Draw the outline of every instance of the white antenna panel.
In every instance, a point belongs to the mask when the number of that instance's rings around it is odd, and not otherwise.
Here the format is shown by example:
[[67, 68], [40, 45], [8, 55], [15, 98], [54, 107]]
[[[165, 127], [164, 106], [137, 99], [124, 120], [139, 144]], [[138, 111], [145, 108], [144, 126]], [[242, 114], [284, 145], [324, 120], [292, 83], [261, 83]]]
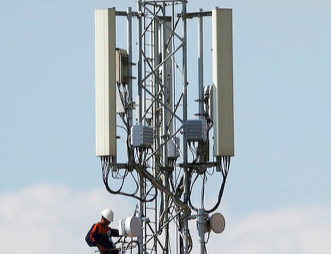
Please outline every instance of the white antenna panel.
[[116, 46], [115, 44], [116, 40], [115, 35], [115, 8], [109, 9], [100, 9], [95, 11], [95, 70], [96, 84], [95, 88], [96, 112], [96, 156], [116, 156], [116, 78], [116, 70], [115, 66], [116, 56], [115, 50]]
[[227, 156], [234, 156], [234, 131], [233, 108], [233, 66], [232, 31], [232, 9], [221, 9], [217, 8], [212, 11], [212, 32], [213, 36], [212, 40], [213, 54], [212, 52], [213, 64], [213, 83], [215, 88], [213, 92], [214, 96], [213, 116], [214, 124], [214, 156], [218, 157]]

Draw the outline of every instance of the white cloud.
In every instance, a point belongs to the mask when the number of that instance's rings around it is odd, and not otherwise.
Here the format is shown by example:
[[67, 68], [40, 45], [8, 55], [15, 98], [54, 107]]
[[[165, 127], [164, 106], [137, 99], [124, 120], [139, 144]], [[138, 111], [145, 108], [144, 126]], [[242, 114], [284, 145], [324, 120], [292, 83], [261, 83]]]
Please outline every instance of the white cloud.
[[49, 185], [45, 184], [31, 187], [18, 192], [4, 194], [0, 195], [0, 253], [6, 253], [15, 252], [23, 254], [33, 253], [38, 254], [47, 253], [52, 254], [77, 252], [83, 254], [94, 253], [93, 249], [88, 248], [84, 240], [85, 235], [93, 223], [99, 220], [101, 216], [100, 211], [108, 207], [112, 208], [115, 213], [115, 221], [121, 219], [120, 214], [126, 217], [133, 213], [134, 205], [130, 205], [126, 200], [115, 196], [111, 196], [103, 189], [99, 189], [89, 192], [74, 192], [64, 186]]
[[228, 254], [232, 253], [241, 254], [262, 254], [266, 253], [271, 254], [303, 253], [308, 254], [325, 254], [330, 252], [331, 247], [331, 243], [328, 238], [331, 234], [331, 207], [327, 206], [307, 207], [289, 207], [273, 211], [256, 213], [239, 220], [232, 218], [227, 225], [226, 229], [222, 235], [212, 235], [211, 240], [210, 253], [218, 253], [211, 250], [221, 249], [221, 254]]
[[[46, 252], [50, 254], [65, 254], [75, 252], [82, 254], [89, 254], [94, 253], [94, 249], [88, 248], [84, 240], [86, 232], [94, 222], [100, 219], [100, 211], [106, 207], [111, 207], [115, 213], [115, 221], [132, 214], [135, 207], [135, 202], [130, 203], [129, 199], [110, 195], [102, 188], [87, 192], [73, 192], [69, 187], [45, 184], [27, 188], [17, 192], [0, 194], [0, 253], [17, 252], [21, 254], [42, 254]], [[226, 215], [226, 228], [221, 235], [212, 234], [207, 247], [208, 253], [237, 254], [276, 254], [283, 253], [324, 254], [329, 253], [331, 246], [329, 239], [331, 232], [331, 206], [307, 206], [305, 207], [289, 207], [272, 211], [255, 213], [242, 218], [236, 218]], [[194, 254], [198, 254], [198, 242], [194, 237]], [[194, 222], [191, 231], [195, 235]]]

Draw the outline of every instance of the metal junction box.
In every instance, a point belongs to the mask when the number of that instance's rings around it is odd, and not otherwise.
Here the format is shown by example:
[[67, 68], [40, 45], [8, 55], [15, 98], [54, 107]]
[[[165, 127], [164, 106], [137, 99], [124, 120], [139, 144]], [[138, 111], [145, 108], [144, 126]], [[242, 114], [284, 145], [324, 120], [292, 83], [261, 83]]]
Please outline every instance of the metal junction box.
[[131, 143], [133, 146], [134, 147], [151, 147], [153, 144], [153, 128], [149, 126], [140, 125], [136, 125], [131, 127]]
[[116, 49], [116, 82], [123, 84], [123, 85], [128, 84], [128, 55], [126, 50], [122, 49]]
[[203, 119], [198, 119], [194, 120], [187, 120], [186, 127], [186, 133], [187, 141], [206, 141], [207, 137], [207, 125], [205, 120]]
[[176, 159], [181, 156], [180, 155], [179, 148], [180, 150], [180, 141], [179, 137], [175, 137], [169, 141], [168, 146], [168, 158], [171, 159]]

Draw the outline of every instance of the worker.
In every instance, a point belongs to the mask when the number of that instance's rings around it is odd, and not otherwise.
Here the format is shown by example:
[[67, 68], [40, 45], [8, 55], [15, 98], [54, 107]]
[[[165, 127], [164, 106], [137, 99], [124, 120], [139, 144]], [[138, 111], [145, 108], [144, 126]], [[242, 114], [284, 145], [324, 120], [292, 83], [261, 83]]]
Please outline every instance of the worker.
[[118, 254], [119, 251], [117, 250], [115, 245], [113, 241], [112, 242], [112, 237], [119, 237], [119, 231], [115, 229], [110, 229], [109, 225], [113, 220], [114, 216], [113, 211], [109, 209], [104, 209], [101, 213], [102, 216], [100, 222], [97, 223], [93, 225], [93, 226], [89, 232], [86, 241], [90, 241], [93, 245], [91, 246], [96, 246], [100, 252], [102, 254]]

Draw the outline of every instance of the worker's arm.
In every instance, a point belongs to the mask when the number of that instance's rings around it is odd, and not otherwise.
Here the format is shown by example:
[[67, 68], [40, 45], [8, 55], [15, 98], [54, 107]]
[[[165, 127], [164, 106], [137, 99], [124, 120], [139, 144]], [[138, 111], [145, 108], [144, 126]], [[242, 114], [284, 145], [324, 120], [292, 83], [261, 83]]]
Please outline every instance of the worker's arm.
[[117, 237], [121, 236], [119, 234], [119, 230], [115, 229], [111, 229], [111, 236]]
[[92, 229], [90, 235], [89, 234], [90, 243], [91, 241], [94, 245], [92, 246], [96, 246], [95, 235], [97, 231], [98, 233], [98, 228], [99, 226], [97, 222]]

